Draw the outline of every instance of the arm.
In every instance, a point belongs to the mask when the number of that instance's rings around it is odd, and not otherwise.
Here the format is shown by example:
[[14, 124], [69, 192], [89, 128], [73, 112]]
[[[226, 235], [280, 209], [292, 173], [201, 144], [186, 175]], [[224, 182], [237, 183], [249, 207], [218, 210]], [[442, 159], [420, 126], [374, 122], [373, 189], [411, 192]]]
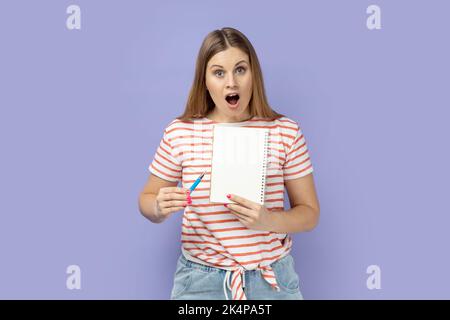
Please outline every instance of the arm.
[[161, 223], [166, 219], [161, 216], [158, 213], [156, 205], [156, 198], [161, 188], [170, 187], [176, 187], [178, 184], [178, 182], [173, 182], [167, 181], [156, 176], [152, 174], [149, 177], [147, 182], [139, 196], [139, 209], [142, 215], [151, 221], [155, 223]]
[[320, 209], [314, 183], [313, 174], [311, 173], [303, 177], [296, 179], [284, 181], [289, 198], [291, 209], [284, 211], [270, 211], [271, 231], [279, 233], [292, 233], [310, 231], [316, 227], [319, 221]]

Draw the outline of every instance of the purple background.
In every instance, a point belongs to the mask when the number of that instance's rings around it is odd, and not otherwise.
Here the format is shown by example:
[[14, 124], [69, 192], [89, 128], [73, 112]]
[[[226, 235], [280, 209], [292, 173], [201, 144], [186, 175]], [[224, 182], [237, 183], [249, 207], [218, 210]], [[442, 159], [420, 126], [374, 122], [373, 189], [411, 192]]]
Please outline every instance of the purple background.
[[[300, 123], [309, 147], [321, 209], [321, 222], [313, 232], [294, 235], [293, 252], [302, 292], [306, 299], [450, 299], [450, 282], [448, 182], [450, 178], [448, 140], [450, 54], [448, 17], [450, 6], [448, 1], [263, 1], [67, 1], [2, 1], [0, 7], [0, 111], [1, 166], [0, 193], [0, 299], [168, 299], [180, 250], [181, 215], [174, 215], [163, 224], [153, 224], [138, 213], [138, 196], [148, 177], [147, 169], [167, 124], [183, 111], [193, 76], [196, 56], [202, 40], [209, 31], [231, 25], [246, 34], [256, 49], [262, 66], [268, 97], [273, 108]], [[382, 30], [367, 30], [366, 9], [371, 3], [381, 6]], [[81, 267], [81, 290], [67, 290], [66, 285], [66, 267], [73, 264]], [[67, 30], [66, 9], [71, 3], [81, 6], [81, 30]], [[366, 268], [373, 263], [381, 267], [381, 290], [368, 290]]]

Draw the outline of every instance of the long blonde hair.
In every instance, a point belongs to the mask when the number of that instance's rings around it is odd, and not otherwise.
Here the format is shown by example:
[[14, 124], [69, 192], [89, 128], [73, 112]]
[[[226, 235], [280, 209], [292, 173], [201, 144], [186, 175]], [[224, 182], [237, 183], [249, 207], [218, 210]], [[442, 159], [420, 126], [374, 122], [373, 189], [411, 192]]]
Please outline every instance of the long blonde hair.
[[196, 63], [195, 76], [189, 95], [184, 113], [176, 119], [182, 120], [186, 120], [205, 117], [208, 113], [214, 109], [215, 105], [206, 87], [206, 70], [207, 64], [212, 57], [219, 52], [223, 51], [230, 47], [237, 47], [248, 55], [252, 76], [252, 96], [249, 103], [249, 115], [273, 120], [284, 116], [272, 110], [268, 103], [265, 91], [262, 73], [256, 53], [252, 45], [245, 35], [235, 29], [227, 27], [210, 32], [204, 39], [199, 51]]

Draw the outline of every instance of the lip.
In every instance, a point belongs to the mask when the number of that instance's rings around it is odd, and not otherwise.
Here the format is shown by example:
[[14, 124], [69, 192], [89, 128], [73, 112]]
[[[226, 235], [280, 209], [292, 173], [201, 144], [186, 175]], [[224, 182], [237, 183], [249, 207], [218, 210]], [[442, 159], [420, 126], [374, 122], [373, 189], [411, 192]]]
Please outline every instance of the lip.
[[230, 95], [236, 94], [240, 96], [239, 93], [240, 92], [231, 92], [227, 94], [226, 93], [225, 98]]

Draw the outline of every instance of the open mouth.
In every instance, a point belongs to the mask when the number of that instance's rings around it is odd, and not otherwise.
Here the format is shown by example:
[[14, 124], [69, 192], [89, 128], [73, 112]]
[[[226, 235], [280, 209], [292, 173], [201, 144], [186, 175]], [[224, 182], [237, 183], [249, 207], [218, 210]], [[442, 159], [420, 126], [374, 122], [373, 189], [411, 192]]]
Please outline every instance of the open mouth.
[[237, 94], [229, 94], [231, 95], [227, 95], [225, 99], [226, 99], [226, 100], [229, 104], [233, 105], [237, 104], [237, 103], [239, 99], [239, 95]]

